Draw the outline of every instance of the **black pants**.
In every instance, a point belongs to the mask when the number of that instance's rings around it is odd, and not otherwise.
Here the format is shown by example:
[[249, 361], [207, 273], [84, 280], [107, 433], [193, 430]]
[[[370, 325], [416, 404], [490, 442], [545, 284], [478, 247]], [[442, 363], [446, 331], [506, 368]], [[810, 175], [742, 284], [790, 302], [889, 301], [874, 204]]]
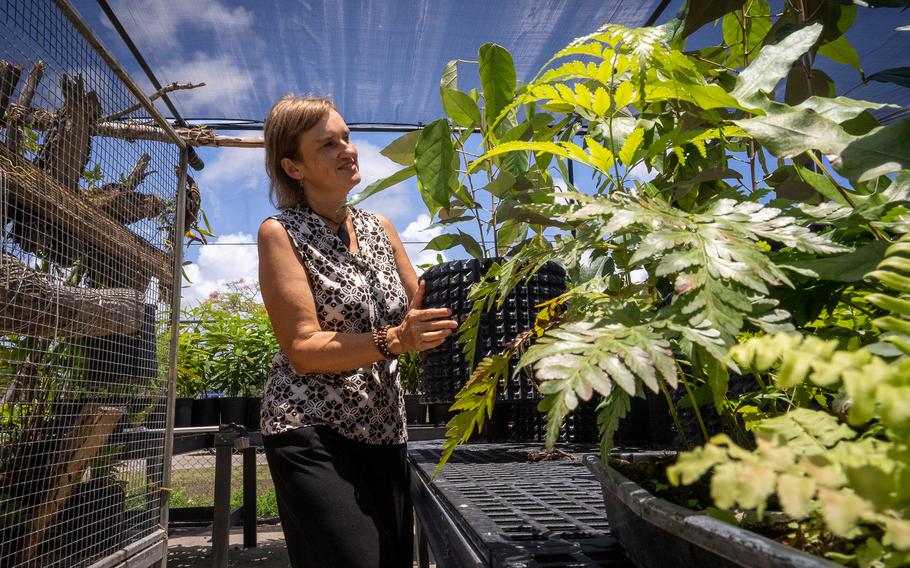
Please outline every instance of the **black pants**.
[[405, 445], [371, 445], [348, 439], [326, 426], [312, 426], [263, 437], [268, 463], [275, 486], [280, 516], [292, 566], [296, 568], [400, 568], [412, 566], [413, 519]]

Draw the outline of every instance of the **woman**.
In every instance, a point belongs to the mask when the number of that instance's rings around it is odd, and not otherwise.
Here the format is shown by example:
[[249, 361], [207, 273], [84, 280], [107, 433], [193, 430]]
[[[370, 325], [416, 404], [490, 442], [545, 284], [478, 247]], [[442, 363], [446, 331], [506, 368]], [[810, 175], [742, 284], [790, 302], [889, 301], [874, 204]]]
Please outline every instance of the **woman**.
[[272, 107], [264, 127], [267, 168], [272, 199], [281, 212], [263, 222], [258, 233], [261, 290], [281, 351], [274, 358], [263, 399], [262, 426], [267, 459], [276, 488], [279, 510], [293, 567], [361, 567], [412, 566], [412, 522], [402, 393], [397, 372], [397, 355], [439, 346], [457, 326], [448, 309], [420, 309], [424, 286], [418, 279], [397, 232], [387, 219], [345, 206], [348, 193], [361, 179], [356, 151], [345, 122], [328, 99], [286, 96]]

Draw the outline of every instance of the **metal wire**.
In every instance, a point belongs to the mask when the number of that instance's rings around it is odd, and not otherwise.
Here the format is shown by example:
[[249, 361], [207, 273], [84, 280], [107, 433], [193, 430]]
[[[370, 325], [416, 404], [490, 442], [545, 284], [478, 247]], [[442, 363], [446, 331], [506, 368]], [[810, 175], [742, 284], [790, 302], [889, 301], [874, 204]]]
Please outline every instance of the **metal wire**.
[[[165, 400], [168, 370], [170, 304], [175, 291], [174, 242], [179, 244], [176, 213], [178, 145], [128, 138], [127, 130], [140, 121], [137, 111], [103, 129], [100, 117], [145, 102], [135, 85], [61, 0], [8, 0], [0, 4], [0, 217], [0, 532], [0, 566], [88, 566], [159, 535], [165, 462]], [[147, 104], [141, 114], [154, 112]]]

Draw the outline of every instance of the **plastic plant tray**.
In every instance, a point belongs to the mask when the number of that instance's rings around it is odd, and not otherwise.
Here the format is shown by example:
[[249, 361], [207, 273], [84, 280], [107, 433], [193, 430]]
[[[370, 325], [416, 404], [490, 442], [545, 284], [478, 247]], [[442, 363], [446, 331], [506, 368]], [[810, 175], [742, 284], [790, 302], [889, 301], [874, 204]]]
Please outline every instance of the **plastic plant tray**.
[[[460, 538], [447, 538], [446, 547], [452, 547], [452, 541], [472, 547], [480, 565], [507, 568], [602, 567], [635, 567], [611, 534], [604, 507], [600, 484], [582, 463], [582, 454], [597, 451], [593, 446], [566, 446], [561, 449], [574, 452], [577, 458], [529, 462], [529, 454], [543, 449], [540, 444], [472, 444], [459, 447], [434, 481], [428, 484], [441, 454], [441, 443], [435, 441], [408, 444], [410, 459], [421, 490], [433, 494], [430, 500], [415, 496], [418, 517], [424, 522], [447, 523], [442, 533], [449, 535], [457, 533]], [[434, 546], [439, 566], [461, 566], [470, 564], [442, 558]], [[448, 557], [465, 558], [471, 556], [461, 551], [449, 551]], [[421, 510], [422, 506], [443, 509], [435, 511]]]

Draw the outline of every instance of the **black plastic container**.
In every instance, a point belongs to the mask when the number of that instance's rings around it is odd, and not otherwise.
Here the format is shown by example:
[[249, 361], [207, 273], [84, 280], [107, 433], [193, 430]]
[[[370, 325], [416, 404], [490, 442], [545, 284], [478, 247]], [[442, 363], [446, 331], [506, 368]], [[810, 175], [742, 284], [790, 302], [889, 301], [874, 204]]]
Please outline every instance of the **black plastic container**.
[[[538, 310], [535, 306], [561, 294], [566, 290], [565, 271], [556, 263], [548, 263], [523, 284], [518, 285], [508, 296], [500, 309], [494, 309], [482, 315], [478, 333], [477, 361], [487, 355], [501, 351], [508, 342], [532, 327]], [[501, 263], [504, 259], [469, 259], [442, 263], [427, 270], [422, 277], [426, 282], [426, 294], [423, 307], [446, 307], [452, 310], [453, 318], [462, 323], [471, 312], [472, 304], [468, 297], [471, 286], [482, 280], [493, 263]], [[428, 403], [452, 403], [456, 394], [467, 381], [474, 362], [466, 361], [462, 349], [454, 334], [441, 347], [421, 353], [421, 379], [424, 401]], [[499, 400], [535, 400], [539, 396], [524, 372], [513, 377], [509, 374], [508, 383], [499, 394]]]
[[193, 399], [192, 408], [192, 426], [212, 426], [219, 425], [219, 409], [218, 398], [211, 397]]
[[217, 399], [218, 401], [220, 416], [220, 424], [229, 424], [246, 425], [247, 411], [247, 400], [243, 397], [222, 397]]
[[194, 399], [190, 398], [175, 398], [175, 415], [174, 423], [175, 427], [189, 427], [193, 425], [192, 419], [192, 415], [194, 403]]
[[838, 565], [823, 558], [811, 555], [736, 526], [656, 497], [612, 468], [603, 466], [599, 456], [589, 455], [584, 460], [587, 467], [601, 483], [606, 512], [613, 534], [622, 544], [630, 558], [639, 566], [671, 566], [681, 568], [717, 567], [722, 568], [750, 567], [756, 568], [832, 568]]
[[260, 427], [261, 417], [260, 419], [262, 398], [260, 397], [246, 397], [246, 413], [245, 424], [251, 431], [259, 431]]
[[414, 394], [405, 394], [404, 397], [406, 418], [408, 424], [427, 424], [427, 407], [420, 402], [420, 395]]

